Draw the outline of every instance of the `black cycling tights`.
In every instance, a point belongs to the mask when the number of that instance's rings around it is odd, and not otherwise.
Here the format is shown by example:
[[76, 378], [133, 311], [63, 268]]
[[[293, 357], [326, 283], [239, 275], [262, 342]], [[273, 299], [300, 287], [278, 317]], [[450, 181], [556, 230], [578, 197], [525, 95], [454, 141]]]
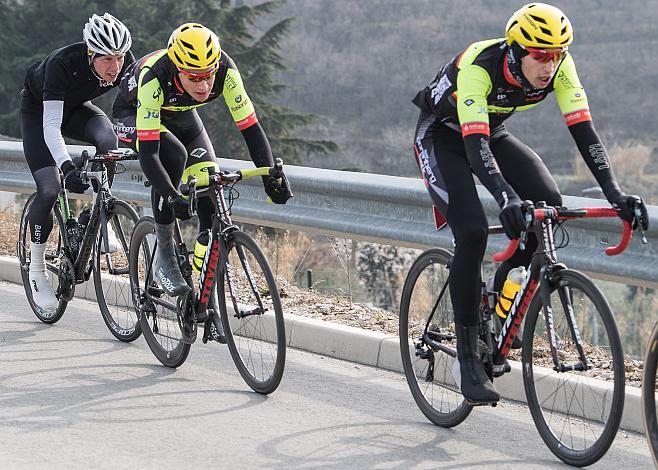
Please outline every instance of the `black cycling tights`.
[[35, 198], [30, 209], [29, 218], [31, 241], [37, 243], [45, 243], [53, 227], [53, 221], [51, 212], [60, 190], [60, 174], [57, 166], [47, 166], [36, 171], [33, 175], [36, 183], [37, 191]]
[[[481, 281], [481, 264], [485, 251], [488, 233], [488, 223], [476, 189], [461, 135], [426, 116], [421, 116], [416, 135], [416, 149], [434, 204], [443, 212], [454, 235], [456, 247], [450, 274], [450, 291], [456, 323], [468, 326], [477, 324]], [[491, 147], [504, 178], [522, 198], [537, 201], [543, 200], [552, 205], [561, 205], [561, 196], [554, 180], [543, 162], [535, 152], [509, 133], [501, 126], [492, 132]], [[497, 272], [494, 286], [499, 292], [509, 269], [518, 266], [527, 266], [538, 241], [534, 237], [529, 237], [526, 250], [517, 252], [511, 259], [501, 265]]]

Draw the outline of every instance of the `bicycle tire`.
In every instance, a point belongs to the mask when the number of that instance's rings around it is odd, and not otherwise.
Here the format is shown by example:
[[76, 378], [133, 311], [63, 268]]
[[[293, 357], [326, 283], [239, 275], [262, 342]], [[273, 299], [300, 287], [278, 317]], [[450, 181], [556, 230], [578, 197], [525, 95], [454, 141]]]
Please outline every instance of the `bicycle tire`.
[[[547, 346], [545, 321], [538, 323], [543, 307], [541, 288], [535, 296], [528, 311], [522, 346], [522, 355], [524, 386], [529, 407], [538, 432], [550, 450], [565, 463], [577, 466], [591, 465], [600, 459], [608, 450], [616, 435], [623, 412], [625, 372], [622, 345], [614, 318], [606, 299], [596, 285], [584, 274], [571, 270], [563, 270], [555, 273], [550, 286], [551, 302], [558, 354], [562, 363], [573, 364], [580, 362], [571, 330], [569, 329], [559, 289], [563, 288], [564, 299], [569, 298], [573, 317], [576, 321], [589, 369], [580, 373], [576, 371], [556, 372], [549, 354], [548, 368], [541, 352]], [[610, 383], [598, 378], [603, 378], [606, 368], [613, 371], [612, 400], [609, 396]], [[585, 314], [599, 313], [591, 318], [584, 319]]]
[[644, 360], [644, 366], [642, 386], [642, 399], [643, 421], [650, 451], [655, 465], [658, 469], [658, 418], [656, 412], [656, 379], [658, 364], [658, 321], [654, 326], [647, 344], [647, 349]]
[[440, 302], [436, 304], [438, 294], [448, 281], [449, 266], [453, 256], [449, 251], [437, 247], [424, 252], [415, 260], [406, 277], [401, 298], [399, 321], [400, 348], [402, 363], [408, 386], [417, 405], [425, 416], [434, 424], [445, 428], [457, 426], [468, 417], [474, 407], [466, 402], [452, 376], [451, 369], [456, 356], [456, 338], [442, 343], [454, 350], [454, 357], [440, 350], [423, 349], [434, 358], [435, 365], [432, 380], [427, 381], [430, 358], [422, 359], [416, 355], [416, 344], [435, 305], [436, 309], [431, 328], [432, 331], [450, 331], [454, 334], [454, 316], [449, 292], [446, 288]]
[[[235, 231], [227, 235], [227, 259], [222, 261], [226, 269], [223, 277], [217, 281], [217, 291], [221, 317], [228, 347], [233, 360], [241, 376], [252, 389], [261, 394], [270, 394], [279, 386], [284, 371], [286, 352], [286, 339], [284, 318], [278, 290], [274, 276], [265, 256], [254, 240], [243, 232]], [[244, 312], [249, 311], [246, 307], [252, 307], [251, 311], [255, 311], [259, 304], [253, 290], [248, 284], [248, 278], [252, 279], [266, 309], [266, 313], [256, 313], [244, 318], [238, 318], [236, 311]], [[238, 298], [233, 299], [226, 287], [229, 274], [233, 282]], [[261, 364], [255, 364], [260, 356]], [[263, 357], [264, 351], [267, 357]]]
[[[119, 243], [118, 251], [110, 254], [102, 254], [103, 238], [100, 229], [94, 248], [94, 258], [93, 269], [95, 293], [102, 317], [106, 325], [114, 337], [124, 342], [131, 342], [137, 339], [141, 334], [141, 329], [138, 318], [133, 307], [129, 275], [129, 263], [130, 239], [133, 229], [139, 218], [135, 210], [128, 203], [115, 199], [107, 215], [107, 222], [113, 229]], [[118, 270], [117, 274], [108, 273], [108, 256], [112, 264], [112, 268]]]
[[[19, 236], [17, 250], [21, 273], [22, 282], [30, 307], [39, 320], [47, 324], [53, 324], [60, 320], [69, 302], [60, 297], [57, 308], [51, 313], [45, 312], [33, 301], [29, 278], [30, 252], [30, 238], [28, 218], [29, 211], [37, 194], [33, 193], [28, 199], [23, 209], [19, 229]], [[63, 241], [66, 233], [57, 203], [53, 209], [58, 216], [51, 215], [53, 219], [53, 228], [46, 242], [48, 245], [46, 253], [46, 271], [51, 274], [51, 286], [56, 293], [59, 287], [59, 266], [61, 251], [63, 247]]]
[[155, 239], [155, 220], [148, 215], [139, 219], [135, 226], [131, 240], [129, 256], [130, 281], [133, 303], [137, 313], [143, 336], [155, 357], [165, 366], [175, 368], [183, 364], [187, 358], [191, 345], [183, 340], [178, 321], [178, 311], [166, 309], [160, 305], [155, 305], [143, 294], [147, 291], [157, 295], [165, 295], [155, 293], [158, 289], [151, 276], [146, 280], [146, 275], [152, 262], [152, 250]]

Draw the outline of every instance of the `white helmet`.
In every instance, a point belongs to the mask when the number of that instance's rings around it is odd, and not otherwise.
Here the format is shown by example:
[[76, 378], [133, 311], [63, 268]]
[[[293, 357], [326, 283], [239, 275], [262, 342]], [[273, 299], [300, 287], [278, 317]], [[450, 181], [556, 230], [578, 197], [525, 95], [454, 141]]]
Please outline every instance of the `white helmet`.
[[83, 32], [83, 38], [89, 50], [96, 54], [103, 55], [117, 55], [124, 54], [130, 49], [132, 42], [130, 33], [125, 25], [109, 13], [105, 13], [103, 16], [93, 15], [85, 25]]

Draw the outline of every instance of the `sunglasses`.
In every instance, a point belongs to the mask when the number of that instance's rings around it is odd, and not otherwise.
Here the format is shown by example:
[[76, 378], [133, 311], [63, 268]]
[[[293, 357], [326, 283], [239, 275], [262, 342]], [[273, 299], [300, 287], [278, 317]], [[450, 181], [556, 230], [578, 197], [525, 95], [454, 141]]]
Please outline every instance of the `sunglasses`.
[[530, 57], [542, 63], [548, 63], [552, 62], [557, 63], [561, 61], [564, 57], [567, 51], [567, 48], [545, 49], [541, 49], [528, 47], [524, 47]]
[[209, 80], [218, 72], [218, 67], [216, 67], [211, 70], [206, 72], [200, 73], [193, 72], [181, 69], [178, 69], [180, 73], [184, 75], [186, 79], [192, 82], [196, 83]]

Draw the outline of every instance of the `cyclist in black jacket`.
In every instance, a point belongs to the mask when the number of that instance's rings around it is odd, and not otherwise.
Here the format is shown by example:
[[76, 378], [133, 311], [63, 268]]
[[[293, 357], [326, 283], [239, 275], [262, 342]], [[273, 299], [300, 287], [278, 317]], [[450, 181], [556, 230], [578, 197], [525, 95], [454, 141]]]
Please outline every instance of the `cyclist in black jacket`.
[[36, 183], [37, 193], [29, 215], [31, 260], [29, 274], [34, 302], [45, 311], [53, 311], [57, 306], [58, 302], [46, 275], [44, 255], [46, 241], [52, 229], [52, 210], [60, 188], [60, 170], [64, 175], [65, 187], [72, 192], [83, 193], [88, 187], [76, 172], [65, 144], [63, 136], [69, 137], [93, 144], [98, 152], [118, 148], [118, 141], [110, 121], [103, 111], [89, 101], [117, 86], [120, 78], [134, 58], [130, 51], [131, 37], [127, 27], [108, 12], [101, 16], [94, 14], [83, 29], [83, 42], [75, 43], [53, 51], [44, 59], [33, 64], [28, 68], [21, 96], [20, 121], [25, 158]]
[[[416, 130], [414, 146], [417, 161], [435, 206], [452, 229], [455, 239], [455, 256], [450, 268], [450, 290], [455, 320], [462, 393], [471, 402], [494, 403], [500, 398], [480, 362], [477, 344], [481, 262], [486, 248], [488, 223], [473, 181], [473, 172], [499, 203], [501, 224], [510, 239], [518, 238], [525, 225], [522, 200], [543, 201], [555, 206], [563, 204], [559, 189], [540, 156], [506, 130], [504, 121], [514, 113], [532, 108], [554, 93], [567, 125], [582, 156], [610, 203], [617, 208], [622, 219], [634, 221], [634, 204], [639, 198], [625, 194], [616, 182], [606, 151], [594, 127], [586, 95], [576, 72], [575, 61], [567, 49], [573, 38], [572, 26], [563, 12], [553, 6], [541, 3], [530, 3], [515, 12], [507, 23], [505, 37], [475, 42], [461, 52], [442, 68], [431, 83], [417, 94], [413, 101], [421, 110]], [[496, 274], [493, 290], [500, 291], [509, 270], [517, 266], [527, 266], [537, 245], [535, 235], [530, 235], [526, 248], [501, 265]], [[640, 199], [644, 229], [649, 225], [646, 208]]]

